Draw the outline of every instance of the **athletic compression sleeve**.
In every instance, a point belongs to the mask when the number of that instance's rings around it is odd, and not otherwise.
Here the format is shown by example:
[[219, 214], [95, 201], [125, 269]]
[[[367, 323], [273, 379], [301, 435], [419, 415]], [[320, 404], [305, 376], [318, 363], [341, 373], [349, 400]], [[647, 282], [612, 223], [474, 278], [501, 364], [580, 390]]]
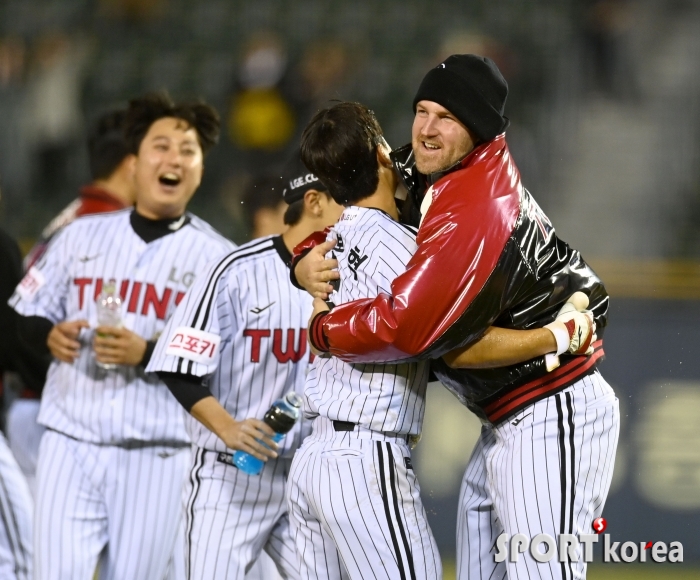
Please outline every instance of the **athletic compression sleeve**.
[[50, 353], [47, 343], [47, 339], [50, 332], [54, 325], [50, 320], [40, 316], [17, 316], [17, 330], [19, 339], [23, 344], [27, 348], [39, 355], [49, 355]]
[[203, 378], [179, 373], [157, 371], [157, 375], [166, 385], [177, 400], [185, 409], [189, 413], [194, 405], [201, 400], [211, 395], [209, 388], [202, 384]]
[[142, 368], [146, 368], [154, 352], [157, 341], [155, 340], [151, 340], [146, 342], [146, 349], [144, 353], [143, 357], [139, 364]]

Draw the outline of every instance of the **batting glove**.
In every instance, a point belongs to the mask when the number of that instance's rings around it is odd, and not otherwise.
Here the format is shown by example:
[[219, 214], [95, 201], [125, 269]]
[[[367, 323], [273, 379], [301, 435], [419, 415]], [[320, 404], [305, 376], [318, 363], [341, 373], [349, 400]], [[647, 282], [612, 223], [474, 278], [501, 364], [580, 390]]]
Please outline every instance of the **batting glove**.
[[577, 355], [589, 355], [593, 353], [592, 343], [596, 340], [596, 326], [592, 312], [584, 309], [588, 304], [587, 298], [584, 304], [570, 299], [560, 310], [554, 322], [544, 326], [554, 334], [558, 346], [556, 354], [560, 355], [565, 353]]

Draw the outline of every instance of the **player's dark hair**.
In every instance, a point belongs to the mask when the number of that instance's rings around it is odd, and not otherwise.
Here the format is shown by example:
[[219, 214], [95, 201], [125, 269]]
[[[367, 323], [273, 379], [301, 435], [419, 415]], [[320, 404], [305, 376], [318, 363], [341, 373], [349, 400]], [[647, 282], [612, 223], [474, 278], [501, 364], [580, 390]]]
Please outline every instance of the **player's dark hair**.
[[352, 102], [341, 102], [316, 113], [304, 130], [301, 139], [301, 158], [306, 167], [318, 177], [328, 188], [330, 194], [336, 202], [346, 206], [369, 196], [376, 190], [379, 180], [379, 163], [377, 157], [377, 147], [382, 139], [382, 130], [373, 112], [361, 104]]
[[[287, 208], [283, 217], [284, 223], [285, 225], [292, 226], [298, 224], [302, 217], [304, 212], [304, 200], [303, 198], [290, 204]], [[315, 187], [314, 189], [328, 198], [332, 196], [326, 191], [325, 191], [320, 187]]]
[[304, 207], [304, 199], [301, 199], [294, 202], [288, 206], [283, 217], [284, 223], [286, 225], [293, 226], [297, 224], [301, 219], [303, 215]]
[[91, 128], [88, 138], [88, 152], [90, 172], [93, 180], [109, 178], [121, 163], [130, 153], [129, 146], [125, 136], [124, 129], [126, 114], [126, 110], [115, 110], [103, 114], [99, 117]]
[[170, 117], [176, 118], [185, 122], [187, 126], [195, 129], [201, 149], [205, 154], [218, 142], [220, 130], [220, 119], [216, 109], [201, 101], [195, 101], [176, 103], [164, 92], [155, 92], [130, 101], [127, 111], [125, 126], [125, 134], [131, 153], [137, 154], [142, 141], [153, 123], [161, 118]]

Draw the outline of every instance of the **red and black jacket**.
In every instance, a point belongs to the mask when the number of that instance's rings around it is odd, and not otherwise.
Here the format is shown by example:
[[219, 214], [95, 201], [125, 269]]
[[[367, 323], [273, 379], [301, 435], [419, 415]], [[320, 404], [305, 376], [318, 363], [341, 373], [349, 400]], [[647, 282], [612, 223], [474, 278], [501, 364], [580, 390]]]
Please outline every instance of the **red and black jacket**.
[[[463, 403], [480, 416], [496, 424], [531, 403], [560, 390], [593, 371], [603, 354], [601, 337], [607, 320], [608, 296], [601, 281], [578, 253], [557, 237], [551, 223], [521, 182], [519, 172], [509, 153], [504, 134], [489, 142], [479, 146], [449, 173], [439, 178], [425, 194], [433, 199], [424, 217], [417, 236], [418, 249], [404, 272], [392, 283], [392, 293], [340, 305], [313, 322], [310, 336], [315, 345], [348, 362], [390, 362], [431, 358], [435, 374]], [[588, 295], [599, 332], [594, 354], [589, 357], [561, 357], [562, 365], [548, 374], [543, 358], [496, 369], [451, 369], [439, 358], [447, 352], [476, 342], [490, 325], [523, 330], [540, 327], [552, 321], [565, 300], [578, 289]]]

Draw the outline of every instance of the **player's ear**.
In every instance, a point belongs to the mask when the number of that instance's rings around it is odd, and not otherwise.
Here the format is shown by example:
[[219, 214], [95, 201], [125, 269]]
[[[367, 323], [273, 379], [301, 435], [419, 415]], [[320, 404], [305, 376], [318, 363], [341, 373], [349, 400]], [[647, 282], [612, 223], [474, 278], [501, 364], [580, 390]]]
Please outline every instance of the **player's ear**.
[[129, 175], [134, 176], [136, 168], [137, 156], [134, 154], [129, 154], [123, 159], [122, 163]]
[[314, 189], [309, 189], [304, 195], [304, 200], [305, 210], [315, 217], [319, 217], [322, 215], [323, 211], [321, 204], [321, 198], [320, 200], [321, 193]]
[[391, 149], [383, 138], [377, 145], [377, 158], [380, 165], [387, 168], [393, 168], [393, 164], [390, 158]]

